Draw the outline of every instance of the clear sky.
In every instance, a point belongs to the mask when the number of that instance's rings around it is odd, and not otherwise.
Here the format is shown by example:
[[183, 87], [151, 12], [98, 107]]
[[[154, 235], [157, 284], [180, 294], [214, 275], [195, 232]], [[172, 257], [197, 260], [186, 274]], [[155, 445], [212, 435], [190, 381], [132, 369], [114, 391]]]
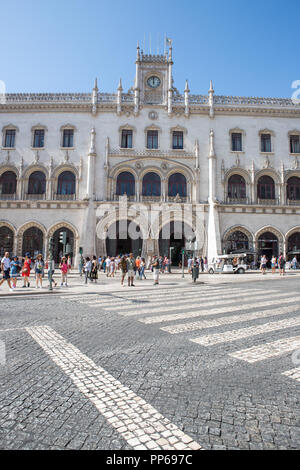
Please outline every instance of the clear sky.
[[291, 85], [294, 80], [300, 80], [299, 53], [300, 0], [216, 0], [212, 1], [194, 0], [0, 0], [0, 44], [1, 50], [0, 77], [6, 84], [6, 92], [91, 92], [95, 76], [98, 77], [100, 91], [115, 92], [120, 76], [126, 91], [132, 86], [135, 72], [136, 46], [138, 39], [142, 47], [146, 36], [146, 52], [149, 52], [151, 35], [152, 53], [157, 52], [158, 42], [162, 52], [164, 34], [173, 39], [174, 55], [174, 72], [175, 86], [182, 92], [187, 78], [192, 94], [206, 94], [212, 78], [217, 94], [246, 96], [291, 97], [292, 92]]

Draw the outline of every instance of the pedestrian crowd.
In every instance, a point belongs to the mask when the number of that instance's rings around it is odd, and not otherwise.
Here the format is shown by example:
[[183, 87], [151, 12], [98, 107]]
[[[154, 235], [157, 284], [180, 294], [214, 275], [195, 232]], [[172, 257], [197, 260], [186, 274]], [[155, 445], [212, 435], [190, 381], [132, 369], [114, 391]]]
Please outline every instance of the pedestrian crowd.
[[[80, 277], [84, 276], [84, 280], [85, 284], [92, 283], [97, 283], [98, 278], [98, 274], [102, 272], [107, 278], [113, 278], [119, 273], [121, 277], [121, 286], [126, 287], [125, 279], [127, 275], [127, 283], [128, 287], [135, 287], [134, 281], [146, 279], [146, 270], [151, 270], [153, 277], [154, 285], [159, 285], [160, 275], [166, 274], [171, 272], [171, 260], [166, 256], [154, 256], [147, 261], [141, 256], [134, 257], [133, 253], [121, 255], [115, 257], [107, 256], [101, 256], [97, 258], [95, 254], [92, 258], [80, 256], [79, 265], [79, 271]], [[55, 263], [53, 259], [44, 260], [42, 254], [37, 254], [33, 259], [28, 252], [20, 261], [19, 256], [14, 256], [10, 257], [7, 251], [1, 259], [0, 268], [2, 278], [0, 281], [0, 288], [6, 280], [11, 293], [16, 289], [18, 280], [22, 280], [23, 283], [22, 288], [26, 288], [30, 287], [30, 274], [34, 273], [36, 289], [43, 287], [43, 278], [47, 269], [49, 285], [51, 281], [57, 287], [57, 282], [53, 277], [55, 270]], [[266, 255], [261, 256], [259, 268], [264, 276], [269, 265], [273, 274], [279, 269], [280, 276], [284, 276], [286, 271], [287, 263], [289, 263], [288, 268], [297, 269], [298, 264], [296, 256], [289, 262], [286, 261], [282, 252], [279, 257], [273, 256], [269, 261]], [[208, 262], [207, 257], [189, 257], [187, 261], [188, 273], [192, 276], [192, 280], [196, 282], [200, 272], [208, 272]], [[68, 287], [68, 276], [72, 268], [72, 261], [71, 256], [62, 256], [58, 266], [60, 273], [60, 283], [61, 287]], [[181, 262], [179, 266], [181, 269]]]

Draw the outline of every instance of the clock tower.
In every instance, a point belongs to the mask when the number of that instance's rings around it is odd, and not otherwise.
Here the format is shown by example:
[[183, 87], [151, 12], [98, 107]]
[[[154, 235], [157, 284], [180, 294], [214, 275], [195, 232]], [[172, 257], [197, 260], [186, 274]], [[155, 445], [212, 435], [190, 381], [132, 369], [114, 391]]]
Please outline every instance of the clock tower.
[[136, 114], [142, 105], [158, 105], [167, 106], [169, 111], [171, 108], [171, 103], [173, 94], [172, 79], [172, 67], [173, 63], [172, 58], [172, 47], [170, 44], [168, 53], [164, 55], [147, 55], [142, 52], [138, 44], [137, 48], [136, 69], [135, 85], [134, 90], [135, 94]]

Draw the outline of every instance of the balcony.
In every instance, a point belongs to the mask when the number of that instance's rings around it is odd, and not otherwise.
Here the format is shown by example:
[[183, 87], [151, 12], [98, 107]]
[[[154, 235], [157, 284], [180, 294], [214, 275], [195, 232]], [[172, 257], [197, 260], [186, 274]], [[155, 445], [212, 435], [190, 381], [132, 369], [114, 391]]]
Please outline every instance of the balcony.
[[38, 201], [42, 200], [46, 200], [46, 193], [42, 194], [25, 194], [25, 200]]
[[12, 201], [17, 200], [17, 196], [15, 192], [14, 194], [0, 194], [0, 200], [5, 201]]
[[228, 204], [237, 205], [244, 204], [249, 204], [249, 198], [237, 198], [227, 197], [226, 203]]
[[53, 199], [57, 201], [72, 201], [76, 200], [76, 194], [59, 194], [55, 193], [53, 196]]
[[188, 201], [188, 199], [185, 195], [185, 197], [177, 195], [178, 196], [168, 196], [167, 198], [167, 202], [176, 203], [187, 203]]
[[113, 200], [116, 201], [122, 201], [127, 200], [129, 202], [134, 202], [136, 200], [136, 196], [134, 195], [129, 196], [126, 194], [122, 195], [114, 195]]
[[162, 198], [161, 196], [141, 196], [141, 202], [161, 202]]
[[300, 206], [300, 200], [295, 200], [287, 199], [287, 205], [292, 206]]
[[277, 199], [262, 199], [258, 198], [257, 201], [258, 204], [261, 205], [265, 205], [272, 206], [277, 205], [279, 204], [279, 200]]

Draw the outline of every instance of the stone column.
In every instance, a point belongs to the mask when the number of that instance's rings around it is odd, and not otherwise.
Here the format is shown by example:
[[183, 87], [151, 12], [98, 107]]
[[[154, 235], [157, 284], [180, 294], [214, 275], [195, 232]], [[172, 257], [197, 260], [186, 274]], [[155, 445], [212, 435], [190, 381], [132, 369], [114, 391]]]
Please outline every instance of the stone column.
[[208, 200], [209, 204], [208, 229], [208, 262], [212, 262], [212, 258], [217, 258], [221, 251], [221, 244], [219, 224], [219, 216], [218, 211], [216, 207], [216, 157], [214, 149], [214, 132], [211, 128], [210, 135], [210, 149], [208, 158], [209, 160], [209, 196]]

